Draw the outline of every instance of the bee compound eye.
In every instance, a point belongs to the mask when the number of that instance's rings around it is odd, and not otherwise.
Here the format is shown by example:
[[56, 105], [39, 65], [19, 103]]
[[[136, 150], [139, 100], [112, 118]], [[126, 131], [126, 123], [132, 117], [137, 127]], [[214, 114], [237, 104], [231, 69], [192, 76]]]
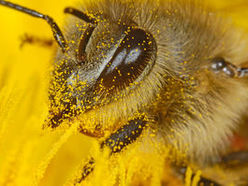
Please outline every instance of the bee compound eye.
[[148, 33], [141, 29], [131, 29], [122, 41], [114, 54], [110, 60], [105, 67], [98, 79], [98, 85], [109, 91], [114, 90], [121, 90], [130, 85], [134, 82], [144, 73], [149, 73], [154, 63], [156, 56], [156, 44], [154, 39], [152, 35]]

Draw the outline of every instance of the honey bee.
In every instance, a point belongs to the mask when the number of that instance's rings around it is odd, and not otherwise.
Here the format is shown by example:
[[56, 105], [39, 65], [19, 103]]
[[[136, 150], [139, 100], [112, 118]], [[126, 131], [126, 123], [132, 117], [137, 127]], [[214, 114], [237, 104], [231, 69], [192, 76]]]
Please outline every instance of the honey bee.
[[[152, 142], [170, 146], [186, 156], [182, 161], [194, 166], [198, 169], [210, 169], [215, 165], [219, 165], [228, 169], [228, 164], [233, 168], [244, 166], [248, 161], [248, 151], [228, 153], [230, 138], [239, 125], [239, 120], [247, 114], [248, 104], [248, 41], [241, 32], [220, 16], [196, 1], [182, 0], [171, 1], [167, 0], [159, 0], [154, 2], [150, 0], [104, 0], [84, 2], [79, 9], [68, 7], [63, 11], [71, 16], [63, 33], [52, 17], [7, 1], [0, 0], [0, 4], [44, 20], [49, 24], [58, 47], [49, 89], [49, 112], [45, 127], [57, 128], [65, 124], [73, 125], [75, 121], [79, 122], [78, 130], [82, 133], [99, 139], [101, 149], [110, 148], [110, 155], [122, 152], [130, 144], [149, 138]], [[242, 168], [242, 173], [229, 170], [227, 174], [236, 175], [235, 179], [221, 179], [210, 174], [202, 177], [200, 181], [204, 184], [223, 185], [232, 183], [248, 185], [246, 166]], [[81, 176], [74, 183], [79, 183], [89, 176], [97, 165], [93, 156], [84, 167]], [[179, 172], [184, 172], [183, 163], [174, 169]]]

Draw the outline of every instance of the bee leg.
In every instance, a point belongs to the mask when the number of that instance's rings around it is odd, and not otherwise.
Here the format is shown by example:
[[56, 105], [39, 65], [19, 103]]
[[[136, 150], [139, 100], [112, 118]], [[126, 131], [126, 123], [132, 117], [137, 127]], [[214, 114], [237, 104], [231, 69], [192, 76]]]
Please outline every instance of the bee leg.
[[219, 183], [220, 182], [224, 185], [230, 184], [237, 185], [248, 185], [248, 151], [243, 150], [245, 151], [242, 151], [232, 152], [222, 157], [219, 162], [215, 162], [217, 163], [212, 166], [212, 169], [210, 166], [208, 171], [212, 172], [210, 176], [211, 176], [211, 179], [215, 180], [217, 176], [217, 174], [215, 174], [216, 168], [217, 166], [220, 173], [221, 171], [220, 176], [218, 179]]
[[238, 68], [238, 71], [239, 77], [242, 77], [240, 78], [248, 76], [248, 68]]
[[[197, 185], [198, 186], [221, 186], [221, 185], [212, 180], [211, 180], [207, 178], [201, 177]], [[191, 176], [194, 177], [194, 176], [195, 175]]]
[[[238, 152], [233, 152], [224, 156], [217, 162], [211, 166], [206, 168], [207, 172], [203, 169], [202, 171], [205, 172], [205, 175], [203, 174], [200, 179], [198, 183], [199, 186], [218, 186], [222, 185], [222, 183], [218, 183], [218, 181], [224, 181], [224, 183], [228, 182], [229, 183], [230, 181], [236, 183], [237, 180], [240, 181], [238, 185], [240, 185], [240, 183], [246, 183], [241, 185], [248, 185], [248, 180], [247, 176], [248, 168], [248, 151], [236, 151]], [[225, 175], [225, 177], [220, 179], [223, 179], [221, 180], [215, 180], [216, 178], [216, 174], [212, 173], [214, 174], [209, 175], [209, 171], [212, 172], [216, 171], [216, 167], [217, 166], [219, 171], [222, 170], [222, 175]], [[183, 177], [185, 177], [187, 168], [185, 167], [179, 167], [175, 166], [175, 169], [177, 173]], [[203, 176], [207, 175], [211, 177], [211, 179]], [[192, 177], [193, 179], [195, 175], [193, 172]], [[234, 180], [231, 179], [234, 178]], [[227, 179], [229, 180], [224, 180]]]
[[46, 47], [51, 47], [53, 45], [54, 41], [51, 37], [51, 39], [43, 38], [27, 34], [26, 32], [21, 38], [20, 48], [22, 48], [25, 46], [23, 45], [30, 44], [38, 44], [39, 46]]
[[[210, 179], [203, 176], [201, 176], [199, 181], [198, 182], [197, 186], [220, 186], [222, 185]], [[185, 179], [187, 167], [182, 167], [180, 168], [176, 167], [175, 169], [177, 172], [178, 173], [184, 177], [184, 179]], [[191, 178], [193, 179], [194, 178], [196, 174], [193, 173]]]
[[76, 179], [75, 181], [74, 179], [74, 185], [75, 185], [82, 182], [91, 172], [93, 172], [95, 165], [95, 160], [92, 158], [91, 157], [89, 161], [88, 159], [88, 161], [84, 166], [82, 172], [81, 177]]
[[232, 169], [236, 167], [248, 166], [248, 151], [236, 151], [238, 152], [233, 152], [223, 157], [222, 157], [221, 161], [221, 165], [226, 168], [232, 168]]
[[128, 124], [123, 126], [114, 133], [107, 138], [101, 145], [101, 149], [102, 148], [106, 146], [110, 148], [111, 149], [111, 153], [117, 153], [121, 151], [122, 151], [122, 149], [135, 141], [141, 134], [147, 122], [143, 119], [139, 119], [130, 120]]
[[227, 61], [223, 58], [221, 57], [217, 57], [212, 60], [211, 69], [216, 73], [223, 73], [229, 77], [234, 78], [232, 77], [241, 78], [248, 76], [248, 68], [244, 68], [238, 67]]
[[[106, 147], [110, 148], [111, 152], [110, 155], [116, 153], [120, 152], [126, 147], [130, 144], [137, 140], [137, 138], [141, 135], [143, 130], [146, 126], [147, 121], [146, 121], [142, 118], [137, 118], [139, 119], [134, 119], [129, 121], [128, 124], [125, 125], [109, 136], [106, 140], [101, 143], [101, 149], [105, 148]], [[95, 165], [95, 161], [92, 157], [85, 165], [83, 168], [81, 176], [79, 179], [75, 180], [75, 184], [82, 182], [94, 169]]]

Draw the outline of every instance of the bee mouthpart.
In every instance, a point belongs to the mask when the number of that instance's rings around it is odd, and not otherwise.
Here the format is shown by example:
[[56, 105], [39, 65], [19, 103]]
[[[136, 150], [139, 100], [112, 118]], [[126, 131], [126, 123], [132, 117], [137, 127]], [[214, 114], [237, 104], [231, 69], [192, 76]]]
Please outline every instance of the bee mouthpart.
[[50, 111], [49, 114], [48, 119], [46, 121], [48, 127], [55, 128], [59, 126], [64, 120], [70, 118], [70, 116], [68, 115], [70, 115], [68, 111], [68, 113], [65, 111], [60, 112], [55, 114], [54, 112]]
[[71, 101], [67, 103], [64, 103], [58, 106], [54, 106], [52, 105], [49, 111], [48, 117], [46, 121], [45, 122], [48, 127], [54, 128], [58, 127], [61, 123], [68, 119], [72, 120], [74, 117], [80, 113], [80, 110], [76, 109], [76, 108], [73, 101]]

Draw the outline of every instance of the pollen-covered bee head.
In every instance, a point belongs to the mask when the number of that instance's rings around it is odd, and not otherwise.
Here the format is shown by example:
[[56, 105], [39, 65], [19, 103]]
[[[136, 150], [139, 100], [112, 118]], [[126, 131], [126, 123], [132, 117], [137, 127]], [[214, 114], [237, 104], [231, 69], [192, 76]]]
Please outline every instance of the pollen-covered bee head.
[[100, 108], [118, 101], [131, 94], [137, 88], [150, 72], [155, 62], [157, 49], [153, 35], [148, 31], [138, 27], [136, 23], [128, 19], [123, 20], [119, 19], [115, 21], [111, 20], [102, 13], [96, 12], [93, 16], [88, 18], [88, 22], [78, 20], [73, 26], [68, 27], [68, 48], [66, 53], [58, 52], [56, 59], [57, 63], [54, 70], [50, 88], [50, 98], [51, 102], [50, 115], [50, 125], [55, 127], [61, 123], [64, 119], [71, 118], [85, 112]]

